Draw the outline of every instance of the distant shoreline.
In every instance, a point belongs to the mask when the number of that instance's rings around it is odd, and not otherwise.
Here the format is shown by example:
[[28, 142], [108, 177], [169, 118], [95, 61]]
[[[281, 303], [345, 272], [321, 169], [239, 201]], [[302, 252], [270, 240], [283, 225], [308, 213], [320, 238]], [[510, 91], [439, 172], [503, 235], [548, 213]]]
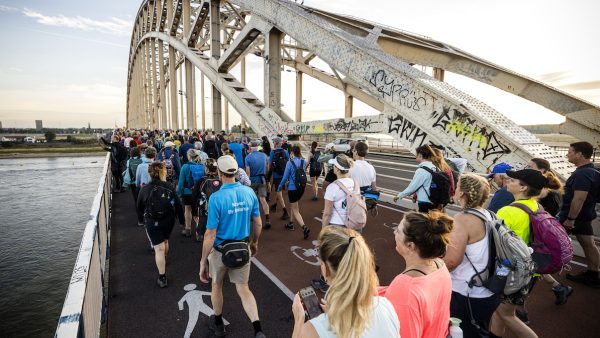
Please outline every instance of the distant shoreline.
[[76, 153], [78, 152], [68, 153], [54, 153], [50, 152], [46, 153], [0, 153], [0, 159], [17, 158], [34, 158], [57, 157], [104, 157], [107, 152], [101, 151], [103, 152], [84, 152]]

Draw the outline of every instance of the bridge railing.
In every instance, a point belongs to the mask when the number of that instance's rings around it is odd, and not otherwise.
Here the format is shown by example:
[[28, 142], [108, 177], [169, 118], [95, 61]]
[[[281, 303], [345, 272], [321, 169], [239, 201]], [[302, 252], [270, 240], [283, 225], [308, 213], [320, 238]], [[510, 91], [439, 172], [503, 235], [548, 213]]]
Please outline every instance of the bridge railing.
[[110, 154], [107, 154], [101, 177], [98, 185], [98, 189], [91, 208], [90, 217], [86, 224], [83, 236], [58, 324], [55, 337], [65, 338], [78, 337], [99, 337], [102, 325], [106, 317], [106, 306], [107, 274], [109, 248], [111, 188]]

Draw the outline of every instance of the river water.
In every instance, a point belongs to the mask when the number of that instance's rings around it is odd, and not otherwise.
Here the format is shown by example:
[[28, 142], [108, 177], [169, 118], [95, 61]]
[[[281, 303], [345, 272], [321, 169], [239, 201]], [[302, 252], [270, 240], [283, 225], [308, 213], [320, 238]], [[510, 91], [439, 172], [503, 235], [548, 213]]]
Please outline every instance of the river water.
[[71, 157], [16, 159], [0, 159], [0, 337], [50, 337], [54, 335], [83, 233], [98, 186], [104, 163], [104, 156], [92, 157]]

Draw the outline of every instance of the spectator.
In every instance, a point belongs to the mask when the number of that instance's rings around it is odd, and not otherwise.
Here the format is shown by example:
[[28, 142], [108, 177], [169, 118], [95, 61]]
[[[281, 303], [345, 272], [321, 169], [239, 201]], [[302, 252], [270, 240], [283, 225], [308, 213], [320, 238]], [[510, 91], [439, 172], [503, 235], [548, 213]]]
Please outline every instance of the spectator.
[[322, 273], [332, 286], [329, 292], [325, 294], [324, 307], [324, 313], [305, 322], [305, 314], [299, 294], [295, 296], [292, 307], [295, 323], [292, 337], [362, 337], [366, 338], [399, 337], [400, 324], [392, 306], [387, 299], [375, 295], [378, 280], [375, 270], [373, 255], [362, 236], [352, 230], [333, 227], [324, 227], [319, 236], [320, 248], [319, 252]]
[[428, 145], [417, 147], [416, 152], [416, 162], [418, 163], [418, 167], [408, 187], [398, 194], [394, 199], [395, 203], [399, 199], [416, 193], [418, 209], [419, 212], [427, 212], [430, 210], [435, 209], [435, 207], [429, 198], [432, 179], [432, 175], [426, 170], [421, 167], [426, 167], [432, 170], [438, 170], [431, 161], [435, 156], [432, 148]]
[[597, 216], [595, 208], [596, 204], [596, 197], [600, 188], [600, 173], [591, 161], [591, 157], [593, 153], [593, 146], [587, 142], [571, 143], [566, 156], [569, 162], [577, 167], [565, 184], [563, 202], [559, 216], [559, 220], [570, 233], [576, 235], [578, 241], [581, 245], [585, 255], [588, 270], [579, 274], [567, 274], [567, 278], [578, 283], [582, 283], [595, 288], [600, 288], [599, 270], [600, 266], [600, 252], [595, 244], [592, 222]]
[[125, 166], [125, 162], [127, 157], [127, 151], [125, 147], [121, 144], [119, 135], [115, 134], [112, 138], [112, 142], [108, 143], [104, 138], [100, 137], [99, 139], [103, 148], [111, 154], [111, 171], [113, 179], [114, 192], [120, 192], [124, 191], [123, 186], [123, 180], [122, 173]]
[[147, 235], [153, 245], [155, 254], [155, 262], [158, 270], [159, 276], [156, 283], [162, 288], [166, 287], [168, 283], [166, 275], [166, 256], [169, 250], [169, 238], [175, 222], [176, 214], [181, 225], [184, 219], [182, 209], [173, 186], [166, 181], [166, 169], [163, 163], [159, 162], [154, 162], [148, 167], [151, 182], [140, 190], [137, 202], [137, 211], [144, 214], [144, 219]]
[[299, 169], [305, 172], [308, 164], [306, 160], [302, 156], [300, 147], [295, 145], [291, 148], [293, 157], [287, 162], [283, 177], [276, 191], [278, 192], [282, 191], [283, 187], [288, 183], [288, 195], [291, 211], [291, 221], [284, 226], [286, 230], [294, 230], [294, 220], [300, 225], [303, 231], [303, 238], [307, 239], [311, 230], [306, 226], [300, 213], [299, 202], [303, 195], [305, 190], [305, 184], [303, 185], [297, 180], [298, 170]]
[[452, 285], [450, 275], [443, 261], [439, 258], [445, 255], [453, 225], [453, 219], [438, 211], [431, 211], [427, 213], [408, 212], [394, 231], [396, 244], [396, 250], [405, 260], [406, 266], [403, 272], [394, 278], [390, 286], [380, 288], [379, 294], [384, 296], [393, 304], [400, 322], [400, 336], [404, 338], [411, 338], [415, 337], [432, 338], [446, 337], [448, 332], [448, 326], [450, 315], [450, 305]]
[[267, 192], [267, 177], [266, 179], [268, 164], [268, 158], [266, 154], [258, 151], [258, 141], [250, 141], [250, 149], [251, 153], [246, 157], [246, 173], [249, 177], [251, 182], [251, 186], [257, 195], [263, 210], [265, 217], [265, 223], [264, 228], [268, 230], [271, 226], [269, 212], [269, 206], [266, 200]]
[[364, 159], [368, 153], [368, 147], [367, 143], [363, 142], [357, 142], [353, 150], [354, 166], [350, 169], [349, 173], [351, 178], [358, 182], [362, 193], [363, 192], [369, 190], [377, 190], [376, 181], [376, 172], [374, 167]]
[[506, 186], [506, 182], [507, 178], [506, 173], [507, 171], [512, 169], [513, 167], [506, 163], [502, 162], [502, 163], [497, 164], [492, 168], [492, 172], [486, 177], [492, 180], [496, 185], [498, 189], [494, 194], [487, 208], [489, 210], [495, 213], [501, 208], [505, 206], [509, 205], [514, 201], [514, 197], [511, 193], [507, 191]]
[[455, 203], [466, 211], [457, 213], [454, 217], [454, 227], [450, 235], [450, 245], [448, 246], [444, 261], [451, 273], [452, 285], [452, 295], [450, 307], [451, 316], [460, 319], [464, 337], [468, 338], [487, 337], [491, 317], [501, 301], [499, 296], [494, 294], [482, 285], [482, 281], [477, 279], [477, 273], [487, 269], [489, 256], [489, 230], [484, 222], [493, 220], [491, 212], [482, 208], [490, 192], [490, 185], [483, 177], [473, 174], [462, 174], [457, 183], [454, 199]]
[[[255, 337], [265, 337], [261, 327], [255, 298], [249, 288], [248, 283], [250, 271], [250, 261], [241, 267], [233, 269], [225, 266], [222, 260], [223, 242], [228, 241], [248, 241], [252, 257], [256, 254], [262, 226], [258, 204], [258, 200], [252, 189], [242, 186], [239, 182], [235, 182], [235, 174], [238, 168], [238, 164], [233, 157], [225, 155], [219, 158], [217, 163], [221, 180], [223, 184], [220, 190], [214, 193], [209, 200], [207, 229], [205, 233], [200, 264], [200, 280], [207, 284], [209, 276], [212, 280], [211, 289], [211, 299], [215, 315], [209, 318], [209, 329], [222, 338], [225, 334], [225, 326], [222, 319], [223, 293], [222, 287], [225, 274], [228, 274], [230, 282], [236, 285], [236, 290], [241, 300], [244, 309], [254, 328]], [[247, 206], [243, 208], [235, 207], [239, 205]]]

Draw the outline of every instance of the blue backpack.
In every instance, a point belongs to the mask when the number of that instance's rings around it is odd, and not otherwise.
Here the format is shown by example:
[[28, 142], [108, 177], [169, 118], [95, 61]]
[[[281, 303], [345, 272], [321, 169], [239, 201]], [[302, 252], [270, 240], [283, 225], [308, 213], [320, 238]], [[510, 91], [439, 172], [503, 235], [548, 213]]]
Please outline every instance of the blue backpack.
[[196, 183], [201, 181], [200, 180], [205, 176], [205, 168], [203, 164], [195, 164], [189, 163], [189, 169], [190, 174], [186, 183], [186, 187], [192, 189]]

